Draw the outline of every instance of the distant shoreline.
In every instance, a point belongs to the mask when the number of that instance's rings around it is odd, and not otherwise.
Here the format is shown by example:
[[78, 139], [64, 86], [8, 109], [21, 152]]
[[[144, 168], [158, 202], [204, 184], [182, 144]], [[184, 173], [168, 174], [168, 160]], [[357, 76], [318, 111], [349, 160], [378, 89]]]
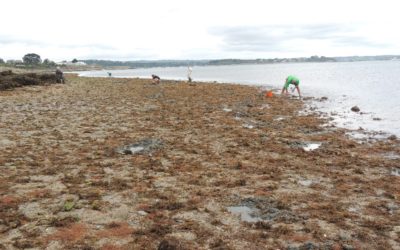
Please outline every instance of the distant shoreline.
[[294, 63], [337, 62], [356, 62], [365, 61], [400, 60], [400, 55], [381, 55], [377, 56], [350, 56], [336, 57], [314, 56], [309, 57], [287, 58], [259, 59], [218, 59], [196, 60], [135, 60], [129, 61], [107, 60], [98, 60], [96, 59], [80, 60], [89, 65], [98, 65], [104, 68], [111, 67], [127, 67], [132, 69], [137, 68], [171, 67], [192, 66], [206, 66], [229, 65], [265, 64]]

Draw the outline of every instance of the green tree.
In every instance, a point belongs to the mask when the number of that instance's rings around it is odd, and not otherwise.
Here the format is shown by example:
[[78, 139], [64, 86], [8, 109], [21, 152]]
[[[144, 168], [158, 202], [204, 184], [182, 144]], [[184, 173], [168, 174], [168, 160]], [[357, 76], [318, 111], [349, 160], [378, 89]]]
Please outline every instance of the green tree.
[[1, 57], [0, 60], [0, 64], [5, 64], [5, 62]]
[[24, 64], [31, 65], [36, 65], [41, 63], [42, 61], [40, 57], [40, 55], [33, 53], [28, 53], [30, 54], [26, 54], [23, 58], [23, 60]]
[[77, 63], [78, 61], [75, 57], [72, 61], [72, 63]]
[[43, 60], [43, 65], [47, 67], [52, 67], [56, 66], [56, 63], [55, 62], [50, 60], [46, 58], [46, 59]]

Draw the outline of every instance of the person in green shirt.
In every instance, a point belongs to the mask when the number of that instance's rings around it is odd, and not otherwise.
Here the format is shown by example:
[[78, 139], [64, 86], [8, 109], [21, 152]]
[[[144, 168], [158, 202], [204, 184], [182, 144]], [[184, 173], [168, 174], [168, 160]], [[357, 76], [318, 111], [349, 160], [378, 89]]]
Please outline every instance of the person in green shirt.
[[293, 84], [297, 90], [299, 97], [301, 97], [301, 95], [299, 85], [300, 82], [298, 78], [294, 76], [290, 75], [286, 78], [286, 80], [284, 86], [283, 86], [281, 94], [287, 93], [286, 94], [287, 96], [288, 92], [288, 88], [290, 84]]

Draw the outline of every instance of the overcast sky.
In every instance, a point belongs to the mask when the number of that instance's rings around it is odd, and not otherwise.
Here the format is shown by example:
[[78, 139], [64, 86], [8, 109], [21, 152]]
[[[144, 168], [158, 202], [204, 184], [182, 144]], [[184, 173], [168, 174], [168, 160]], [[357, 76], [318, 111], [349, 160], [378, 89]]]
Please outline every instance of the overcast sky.
[[399, 0], [280, 0], [276, 1], [256, 0], [146, 0], [139, 1], [126, 0], [1, 0], [2, 23], [0, 27], [0, 59], [21, 59], [26, 53], [38, 53], [42, 59], [47, 58], [54, 61], [78, 59], [145, 60], [162, 59], [204, 59], [235, 58], [248, 59], [259, 58], [308, 57], [313, 55], [336, 56], [400, 54], [400, 36], [399, 27], [400, 21]]

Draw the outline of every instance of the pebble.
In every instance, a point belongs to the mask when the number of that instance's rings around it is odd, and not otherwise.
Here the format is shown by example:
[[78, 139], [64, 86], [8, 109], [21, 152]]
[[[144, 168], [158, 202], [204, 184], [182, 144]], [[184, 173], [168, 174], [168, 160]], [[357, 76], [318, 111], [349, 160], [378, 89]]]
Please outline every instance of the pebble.
[[148, 213], [142, 210], [137, 212], [139, 213], [137, 214], [144, 216], [146, 216]]

